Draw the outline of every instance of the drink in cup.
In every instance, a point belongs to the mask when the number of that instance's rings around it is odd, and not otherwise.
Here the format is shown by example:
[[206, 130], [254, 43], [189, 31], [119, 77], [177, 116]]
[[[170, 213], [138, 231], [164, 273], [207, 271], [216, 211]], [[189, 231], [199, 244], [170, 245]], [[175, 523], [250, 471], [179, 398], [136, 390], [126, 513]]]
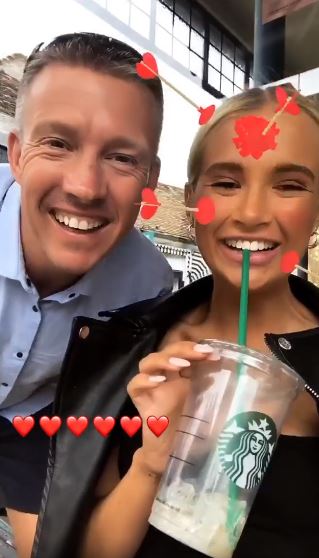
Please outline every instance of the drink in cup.
[[220, 356], [220, 360], [197, 363], [192, 366], [191, 392], [186, 402], [178, 427], [168, 466], [162, 478], [158, 493], [154, 502], [149, 523], [159, 530], [202, 553], [213, 558], [231, 558], [245, 524], [255, 496], [269, 462], [291, 403], [306, 385], [296, 372], [276, 359], [238, 345], [212, 340], [200, 341], [210, 344]]

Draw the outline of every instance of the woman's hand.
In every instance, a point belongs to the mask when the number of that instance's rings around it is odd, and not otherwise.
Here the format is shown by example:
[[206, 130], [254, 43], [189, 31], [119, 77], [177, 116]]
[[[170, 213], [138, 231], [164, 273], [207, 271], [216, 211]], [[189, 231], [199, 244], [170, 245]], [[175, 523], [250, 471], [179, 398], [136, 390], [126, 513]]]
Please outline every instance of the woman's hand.
[[[167, 346], [163, 350], [149, 355], [140, 361], [139, 372], [131, 381], [128, 386], [128, 392], [143, 421], [143, 444], [139, 452], [139, 461], [149, 473], [162, 474], [165, 469], [179, 419], [190, 387], [191, 363], [207, 360], [219, 360], [219, 355], [208, 345], [201, 345], [187, 341], [181, 341]], [[147, 425], [148, 416], [166, 416], [169, 420], [168, 427], [159, 438], [151, 432]]]

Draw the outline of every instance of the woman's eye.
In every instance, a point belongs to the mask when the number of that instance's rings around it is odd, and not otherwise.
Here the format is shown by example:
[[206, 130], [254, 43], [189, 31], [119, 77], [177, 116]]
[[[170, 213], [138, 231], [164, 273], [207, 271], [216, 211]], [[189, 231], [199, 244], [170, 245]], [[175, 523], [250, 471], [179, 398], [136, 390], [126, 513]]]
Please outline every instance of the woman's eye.
[[220, 182], [215, 182], [211, 184], [212, 187], [223, 188], [227, 189], [236, 188], [240, 186], [236, 183], [231, 181], [218, 181]]
[[277, 187], [277, 189], [285, 191], [303, 191], [308, 189], [306, 187], [302, 185], [297, 183], [287, 182], [288, 183], [280, 184]]

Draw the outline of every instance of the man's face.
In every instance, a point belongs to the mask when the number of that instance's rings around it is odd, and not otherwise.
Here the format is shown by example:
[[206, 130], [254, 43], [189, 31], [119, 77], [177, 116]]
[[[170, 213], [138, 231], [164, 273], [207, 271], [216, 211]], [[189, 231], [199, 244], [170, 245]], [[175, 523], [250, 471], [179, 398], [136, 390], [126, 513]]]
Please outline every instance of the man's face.
[[147, 186], [156, 187], [159, 169], [155, 162], [159, 129], [158, 107], [150, 92], [137, 83], [102, 74], [82, 67], [72, 67], [64, 65], [51, 65], [42, 71], [35, 79], [27, 93], [23, 110], [22, 130], [20, 134], [11, 134], [9, 141], [9, 158], [16, 180], [21, 186], [21, 226], [23, 247], [27, 266], [37, 266], [37, 274], [51, 272], [64, 277], [66, 281], [78, 278], [90, 269], [133, 227], [138, 213], [141, 190]]

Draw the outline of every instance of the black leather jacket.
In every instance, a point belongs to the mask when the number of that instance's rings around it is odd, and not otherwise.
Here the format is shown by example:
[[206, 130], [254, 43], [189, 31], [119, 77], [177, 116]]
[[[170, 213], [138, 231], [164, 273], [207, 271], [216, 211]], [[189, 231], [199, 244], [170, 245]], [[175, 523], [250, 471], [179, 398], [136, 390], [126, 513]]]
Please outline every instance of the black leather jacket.
[[[32, 558], [77, 558], [82, 532], [94, 503], [94, 488], [107, 460], [114, 436], [103, 438], [95, 429], [92, 422], [96, 415], [120, 417], [127, 400], [126, 385], [136, 373], [139, 360], [155, 349], [166, 332], [182, 315], [209, 299], [213, 286], [212, 277], [206, 277], [167, 297], [159, 303], [155, 300], [147, 301], [125, 308], [106, 322], [80, 317], [74, 320], [69, 346], [63, 364], [55, 402], [55, 414], [61, 417], [64, 422], [57, 436], [52, 439], [48, 467], [48, 471]], [[306, 380], [308, 392], [319, 402], [319, 379], [318, 362], [319, 328], [283, 335], [265, 334], [265, 340], [273, 354], [296, 370]], [[306, 306], [319, 316], [319, 290], [313, 284], [291, 275], [289, 279], [292, 292]], [[75, 437], [65, 426], [65, 419], [71, 415], [89, 417], [89, 427], [81, 437]], [[83, 339], [83, 328], [89, 327], [89, 334]]]

